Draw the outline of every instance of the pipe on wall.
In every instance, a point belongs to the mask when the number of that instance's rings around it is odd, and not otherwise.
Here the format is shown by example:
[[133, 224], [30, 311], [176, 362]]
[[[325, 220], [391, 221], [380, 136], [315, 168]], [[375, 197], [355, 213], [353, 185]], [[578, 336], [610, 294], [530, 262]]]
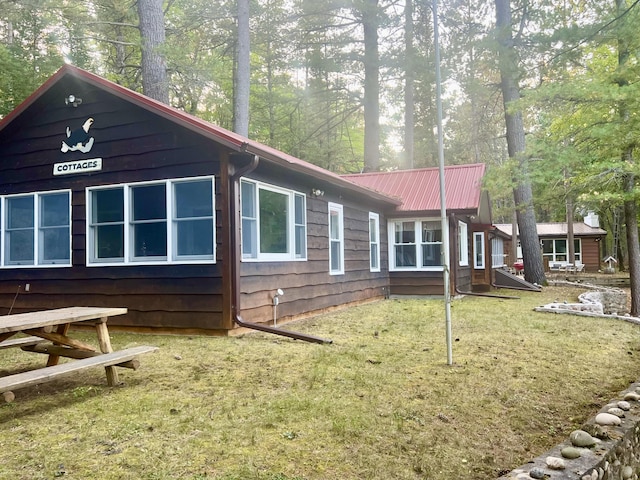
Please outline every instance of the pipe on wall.
[[[241, 256], [240, 247], [240, 242], [233, 242], [231, 250], [231, 264], [232, 316], [235, 323], [239, 326], [308, 342], [323, 344], [331, 344], [332, 340], [318, 337], [302, 333], [279, 329], [265, 325], [246, 321], [242, 318], [240, 310], [240, 262]], [[231, 209], [230, 222], [230, 229], [234, 234], [236, 239], [241, 238], [241, 234], [239, 218], [241, 210], [240, 200], [240, 178], [256, 169], [259, 163], [259, 155], [254, 155], [249, 164], [236, 170], [230, 177], [230, 203]]]

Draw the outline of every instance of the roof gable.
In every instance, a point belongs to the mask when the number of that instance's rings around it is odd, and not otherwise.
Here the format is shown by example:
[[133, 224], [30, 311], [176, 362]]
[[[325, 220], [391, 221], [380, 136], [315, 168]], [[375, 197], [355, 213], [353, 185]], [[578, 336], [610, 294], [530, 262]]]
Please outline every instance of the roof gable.
[[397, 206], [399, 201], [381, 192], [377, 192], [315, 165], [254, 141], [194, 116], [133, 91], [99, 76], [71, 65], [64, 65], [24, 101], [0, 121], [0, 132], [7, 128], [21, 115], [32, 107], [36, 107], [40, 99], [63, 82], [75, 83], [83, 82], [116, 96], [126, 101], [222, 145], [233, 151], [255, 155], [269, 162], [332, 184], [337, 187], [348, 189], [378, 201]]
[[[402, 205], [397, 208], [398, 211], [411, 212], [440, 211], [440, 195], [439, 168], [424, 168], [419, 169], [346, 175], [345, 178], [364, 186], [385, 194], [398, 198], [402, 201]], [[446, 205], [447, 211], [459, 211], [478, 212], [482, 205], [482, 191], [481, 184], [485, 169], [485, 164], [471, 164], [465, 165], [446, 166], [444, 169]]]

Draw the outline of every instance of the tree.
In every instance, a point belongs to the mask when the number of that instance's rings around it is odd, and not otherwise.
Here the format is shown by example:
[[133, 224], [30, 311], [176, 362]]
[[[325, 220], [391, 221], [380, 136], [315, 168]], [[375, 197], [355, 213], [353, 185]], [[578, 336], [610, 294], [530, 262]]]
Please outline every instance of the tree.
[[249, 108], [250, 86], [250, 32], [249, 25], [250, 17], [249, 0], [237, 0], [237, 34], [236, 65], [234, 79], [234, 131], [244, 136], [249, 136]]
[[166, 63], [162, 50], [166, 40], [164, 21], [164, 14], [162, 8], [162, 0], [137, 0], [140, 25], [140, 32], [142, 43], [142, 52], [141, 61], [143, 84], [143, 93], [148, 96], [169, 105], [169, 86]]
[[517, 162], [519, 173], [514, 179], [514, 185], [513, 192], [526, 280], [532, 283], [542, 284], [546, 283], [537, 230], [537, 226], [533, 204], [533, 197], [531, 184], [528, 175], [529, 170], [527, 157], [525, 152], [526, 148], [524, 124], [522, 112], [513, 106], [520, 98], [519, 77], [514, 40], [512, 32], [512, 20], [510, 0], [495, 0], [496, 16], [497, 40], [500, 48], [498, 53], [506, 128], [507, 146], [509, 157]]

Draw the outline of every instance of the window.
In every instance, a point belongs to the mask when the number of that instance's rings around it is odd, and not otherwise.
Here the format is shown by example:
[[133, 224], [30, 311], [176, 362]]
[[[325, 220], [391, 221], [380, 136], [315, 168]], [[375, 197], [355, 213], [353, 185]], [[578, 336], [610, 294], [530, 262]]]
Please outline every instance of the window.
[[437, 220], [397, 220], [389, 222], [390, 268], [394, 270], [442, 270], [442, 239], [441, 222]]
[[1, 210], [4, 214], [3, 226], [3, 240], [2, 265], [14, 267], [21, 266], [71, 266], [71, 225], [70, 220], [71, 196], [69, 191], [60, 191], [3, 197]]
[[87, 190], [88, 230], [87, 265], [144, 263], [170, 263], [215, 262], [214, 178], [210, 177], [92, 188]]
[[241, 184], [242, 256], [246, 260], [276, 261], [287, 260], [306, 260], [306, 196], [300, 193], [266, 184], [242, 179]]
[[494, 269], [503, 267], [505, 265], [504, 242], [502, 238], [498, 237], [493, 237], [491, 240], [492, 267]]
[[473, 232], [474, 258], [474, 268], [479, 269], [485, 269], [485, 243], [484, 232]]
[[568, 246], [567, 239], [542, 239], [542, 251], [544, 257], [548, 258], [549, 262], [560, 262], [573, 263], [581, 261], [581, 239], [574, 239], [574, 248], [575, 258], [573, 262], [568, 259]]
[[458, 242], [459, 264], [461, 266], [469, 266], [469, 254], [468, 235], [468, 231], [467, 224], [458, 220]]
[[369, 212], [369, 232], [370, 254], [370, 271], [375, 272], [380, 272], [380, 251], [379, 220], [379, 216], [377, 213]]
[[329, 252], [330, 274], [335, 275], [344, 273], [344, 249], [343, 226], [343, 209], [342, 205], [331, 203], [328, 204], [329, 214]]

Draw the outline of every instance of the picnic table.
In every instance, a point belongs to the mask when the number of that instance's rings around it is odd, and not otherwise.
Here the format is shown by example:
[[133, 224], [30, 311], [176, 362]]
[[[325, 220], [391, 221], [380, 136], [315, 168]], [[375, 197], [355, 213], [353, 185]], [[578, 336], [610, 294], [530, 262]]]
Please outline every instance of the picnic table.
[[[13, 390], [47, 382], [83, 369], [101, 366], [105, 368], [108, 386], [115, 386], [119, 381], [115, 366], [136, 369], [139, 364], [137, 355], [157, 350], [155, 346], [139, 346], [113, 352], [107, 325], [108, 317], [127, 313], [127, 308], [91, 307], [68, 307], [57, 309], [0, 316], [0, 349], [15, 347], [19, 347], [24, 351], [49, 355], [46, 365], [37, 369], [0, 377], [0, 392], [6, 401], [11, 402], [14, 398]], [[72, 324], [94, 325], [99, 351], [92, 345], [71, 336], [69, 331]], [[60, 357], [72, 358], [73, 361], [59, 364]]]

